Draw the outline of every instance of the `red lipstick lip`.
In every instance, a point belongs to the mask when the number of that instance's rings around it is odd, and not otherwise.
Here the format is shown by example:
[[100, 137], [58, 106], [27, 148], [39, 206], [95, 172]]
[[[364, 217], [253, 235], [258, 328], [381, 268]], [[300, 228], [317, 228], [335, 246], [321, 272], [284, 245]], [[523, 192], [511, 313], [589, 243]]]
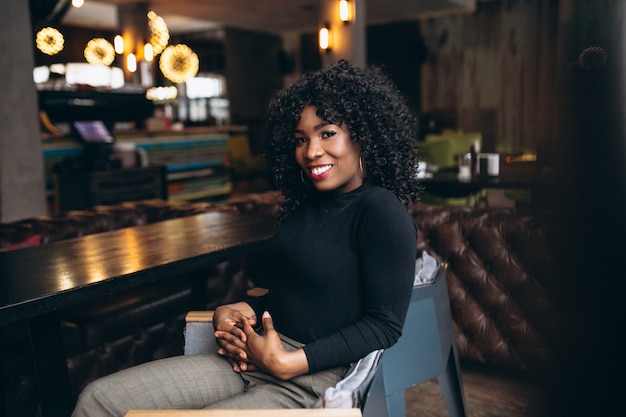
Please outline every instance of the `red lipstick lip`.
[[[308, 167], [309, 169], [309, 175], [311, 179], [315, 181], [320, 180], [324, 178], [329, 175], [329, 174], [332, 170], [333, 167], [332, 164], [322, 164], [318, 165], [313, 165]], [[330, 168], [326, 171], [321, 174], [318, 175], [314, 174], [312, 170], [317, 167], [328, 166], [330, 165]]]

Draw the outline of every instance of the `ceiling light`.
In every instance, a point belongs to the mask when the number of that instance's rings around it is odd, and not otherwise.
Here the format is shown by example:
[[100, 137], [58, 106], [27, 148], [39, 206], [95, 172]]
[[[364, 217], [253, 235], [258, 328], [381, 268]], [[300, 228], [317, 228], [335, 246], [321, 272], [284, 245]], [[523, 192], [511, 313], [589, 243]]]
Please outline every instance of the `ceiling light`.
[[36, 45], [39, 50], [44, 53], [48, 55], [54, 55], [58, 53], [63, 49], [64, 45], [64, 38], [62, 34], [56, 29], [51, 27], [45, 27], [38, 32], [36, 36]]
[[161, 53], [167, 45], [170, 37], [168, 28], [163, 18], [158, 16], [155, 12], [151, 11], [147, 13], [148, 19], [148, 23], [150, 30], [151, 35], [150, 42], [152, 44], [153, 48], [154, 55], [157, 55]]
[[115, 52], [114, 48], [106, 39], [102, 38], [95, 38], [90, 40], [85, 48], [84, 52], [84, 56], [88, 63], [95, 64], [110, 65], [114, 61], [115, 57]]
[[181, 83], [194, 76], [197, 74], [199, 67], [199, 60], [197, 54], [190, 48], [186, 45], [182, 44], [170, 45], [163, 51], [159, 62], [159, 66], [164, 76], [171, 81], [175, 83]]

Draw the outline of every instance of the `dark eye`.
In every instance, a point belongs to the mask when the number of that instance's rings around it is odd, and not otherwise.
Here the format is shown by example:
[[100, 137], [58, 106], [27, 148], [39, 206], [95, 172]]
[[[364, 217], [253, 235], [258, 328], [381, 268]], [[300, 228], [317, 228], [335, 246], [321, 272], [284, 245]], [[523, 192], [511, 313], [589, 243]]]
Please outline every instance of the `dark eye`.
[[329, 130], [330, 131], [326, 131], [322, 132], [322, 138], [329, 138], [335, 135], [336, 133], [335, 131]]
[[302, 144], [307, 142], [307, 138], [305, 137], [295, 137], [294, 140], [295, 144], [298, 145]]

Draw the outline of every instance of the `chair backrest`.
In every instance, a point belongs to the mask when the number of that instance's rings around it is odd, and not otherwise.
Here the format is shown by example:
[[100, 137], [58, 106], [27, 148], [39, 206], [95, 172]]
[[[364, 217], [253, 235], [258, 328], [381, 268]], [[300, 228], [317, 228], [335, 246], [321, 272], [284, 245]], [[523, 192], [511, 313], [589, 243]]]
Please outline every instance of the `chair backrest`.
[[381, 360], [381, 367], [384, 371], [386, 387], [388, 391], [403, 390], [433, 377], [437, 375], [443, 371], [451, 346], [454, 342], [454, 335], [444, 268], [439, 267], [432, 283], [414, 287], [403, 330], [403, 334], [395, 345], [385, 351]]
[[405, 416], [405, 404], [404, 393], [406, 389], [432, 378], [437, 377], [451, 416], [465, 416], [465, 406], [449, 298], [445, 274], [446, 267], [440, 264], [435, 272], [433, 282], [414, 287], [402, 334], [397, 343], [384, 352], [366, 396], [365, 403], [362, 408], [364, 417]]

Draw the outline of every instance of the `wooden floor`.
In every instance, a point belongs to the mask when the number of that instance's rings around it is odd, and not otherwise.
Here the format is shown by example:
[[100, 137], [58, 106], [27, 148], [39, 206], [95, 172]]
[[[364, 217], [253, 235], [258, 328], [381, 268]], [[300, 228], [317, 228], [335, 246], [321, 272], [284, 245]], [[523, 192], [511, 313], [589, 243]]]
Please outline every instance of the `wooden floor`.
[[[462, 367], [462, 377], [467, 413], [468, 417], [533, 417], [548, 416], [548, 412], [544, 396], [538, 380], [519, 373], [506, 373], [474, 365], [464, 365]], [[406, 390], [405, 396], [406, 402], [406, 417], [450, 417], [436, 378]]]

